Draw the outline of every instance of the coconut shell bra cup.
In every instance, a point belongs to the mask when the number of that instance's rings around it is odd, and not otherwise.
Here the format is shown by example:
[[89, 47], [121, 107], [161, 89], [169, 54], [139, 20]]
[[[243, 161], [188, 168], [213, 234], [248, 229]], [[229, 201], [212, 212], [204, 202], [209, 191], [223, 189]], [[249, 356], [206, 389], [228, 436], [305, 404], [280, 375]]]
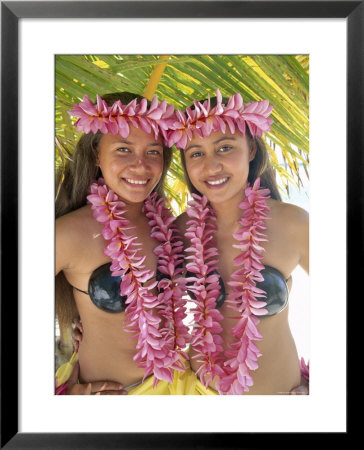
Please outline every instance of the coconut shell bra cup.
[[[257, 282], [256, 287], [266, 292], [266, 297], [264, 306], [267, 311], [265, 316], [271, 316], [277, 314], [283, 310], [288, 303], [289, 294], [287, 282], [281, 272], [274, 268], [266, 265], [261, 271], [261, 275], [263, 276], [263, 281]], [[219, 276], [219, 293], [216, 299], [216, 306], [219, 310], [226, 300], [226, 292], [224, 283], [217, 270], [209, 273], [210, 276], [214, 274]], [[188, 289], [189, 284], [187, 282], [187, 292], [194, 301], [196, 298], [192, 291]], [[191, 272], [186, 273], [187, 278], [195, 275]]]

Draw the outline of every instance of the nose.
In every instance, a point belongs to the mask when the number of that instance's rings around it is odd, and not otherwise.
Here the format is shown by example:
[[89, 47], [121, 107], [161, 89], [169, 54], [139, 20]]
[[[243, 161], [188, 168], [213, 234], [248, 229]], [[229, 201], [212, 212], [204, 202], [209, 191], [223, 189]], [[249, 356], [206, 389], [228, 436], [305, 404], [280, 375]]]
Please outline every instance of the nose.
[[205, 162], [206, 166], [206, 170], [207, 170], [209, 174], [214, 175], [212, 174], [217, 174], [222, 171], [223, 167], [222, 163], [221, 162], [215, 155], [211, 155], [210, 157], [206, 158]]
[[136, 156], [131, 166], [131, 168], [137, 171], [143, 170], [148, 168], [149, 167], [147, 159], [143, 156]]

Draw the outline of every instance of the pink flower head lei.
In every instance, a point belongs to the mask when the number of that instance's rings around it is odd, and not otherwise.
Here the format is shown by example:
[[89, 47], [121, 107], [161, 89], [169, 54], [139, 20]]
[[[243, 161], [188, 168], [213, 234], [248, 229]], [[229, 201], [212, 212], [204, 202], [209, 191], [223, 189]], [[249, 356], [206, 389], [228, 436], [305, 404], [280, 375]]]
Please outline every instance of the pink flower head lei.
[[147, 134], [153, 131], [156, 140], [160, 133], [165, 139], [168, 128], [175, 122], [174, 114], [175, 113], [173, 105], [170, 105], [164, 100], [160, 103], [155, 95], [148, 109], [147, 99], [143, 98], [139, 103], [136, 98], [126, 105], [123, 105], [120, 100], [116, 101], [112, 106], [108, 106], [106, 102], [97, 94], [95, 105], [86, 94], [80, 103], [75, 104], [72, 110], [68, 111], [70, 115], [79, 118], [75, 123], [78, 132], [91, 133], [96, 133], [99, 129], [102, 134], [110, 133], [114, 135], [119, 134], [125, 139], [130, 133], [130, 124], [136, 128], [141, 127]]
[[261, 137], [263, 132], [269, 131], [274, 119], [269, 117], [273, 108], [267, 100], [257, 101], [244, 104], [240, 93], [235, 94], [229, 98], [226, 107], [222, 102], [222, 97], [220, 91], [216, 90], [217, 103], [215, 107], [211, 108], [210, 101], [210, 97], [202, 103], [194, 100], [194, 109], [188, 107], [185, 112], [177, 110], [175, 114], [176, 120], [171, 126], [167, 132], [167, 144], [170, 148], [174, 143], [177, 148], [184, 149], [188, 141], [192, 139], [193, 133], [201, 137], [209, 136], [211, 132], [215, 132], [220, 130], [225, 133], [227, 125], [233, 134], [236, 128], [245, 136], [247, 125], [252, 136], [256, 136]]
[[[153, 250], [157, 257], [159, 271], [166, 277], [147, 286], [143, 285], [155, 276], [154, 271], [146, 270], [144, 264], [145, 256], [138, 255], [137, 235], [128, 235], [127, 231], [135, 228], [124, 216], [126, 211], [125, 205], [112, 190], [108, 188], [101, 177], [96, 183], [91, 184], [91, 194], [87, 197], [92, 206], [94, 218], [103, 225], [102, 236], [108, 241], [103, 252], [113, 260], [110, 268], [112, 275], [121, 276], [120, 294], [127, 297], [125, 315], [126, 331], [133, 332], [133, 337], [137, 337], [136, 352], [134, 359], [140, 367], [144, 368], [144, 378], [154, 373], [154, 387], [161, 379], [173, 383], [173, 369], [181, 371], [186, 370], [183, 359], [189, 359], [182, 349], [189, 343], [188, 328], [184, 325], [185, 311], [183, 296], [184, 280], [182, 275], [183, 245], [171, 213], [164, 205], [164, 198], [157, 198], [157, 193], [151, 194], [144, 202], [143, 210], [151, 228], [151, 236], [161, 243]], [[155, 295], [151, 292], [156, 286], [160, 294]]]
[[257, 328], [259, 321], [257, 316], [266, 314], [266, 302], [258, 299], [265, 296], [265, 292], [256, 287], [256, 282], [264, 280], [260, 272], [264, 267], [261, 262], [263, 249], [259, 242], [266, 240], [263, 232], [266, 228], [264, 224], [269, 208], [265, 203], [270, 193], [269, 189], [260, 189], [260, 181], [258, 177], [253, 186], [247, 185], [244, 199], [238, 206], [243, 212], [239, 221], [240, 229], [232, 236], [238, 241], [234, 247], [241, 249], [241, 254], [233, 260], [238, 269], [231, 275], [231, 280], [227, 283], [233, 288], [226, 301], [229, 307], [236, 312], [237, 324], [230, 330], [234, 340], [227, 350], [223, 351], [223, 341], [220, 335], [222, 328], [220, 323], [224, 316], [216, 309], [216, 299], [219, 293], [218, 275], [212, 273], [217, 270], [218, 252], [213, 241], [213, 236], [216, 231], [216, 216], [206, 197], [193, 194], [187, 213], [190, 219], [187, 223], [188, 227], [185, 236], [189, 238], [192, 245], [186, 250], [193, 253], [186, 258], [193, 260], [186, 265], [188, 272], [193, 272], [196, 276], [186, 278], [189, 288], [195, 295], [194, 326], [191, 345], [197, 352], [196, 356], [201, 364], [199, 368], [201, 382], [207, 387], [212, 379], [217, 376], [216, 388], [220, 394], [241, 394], [249, 389], [253, 382], [250, 372], [258, 367], [257, 360], [261, 354], [254, 342], [263, 338]]

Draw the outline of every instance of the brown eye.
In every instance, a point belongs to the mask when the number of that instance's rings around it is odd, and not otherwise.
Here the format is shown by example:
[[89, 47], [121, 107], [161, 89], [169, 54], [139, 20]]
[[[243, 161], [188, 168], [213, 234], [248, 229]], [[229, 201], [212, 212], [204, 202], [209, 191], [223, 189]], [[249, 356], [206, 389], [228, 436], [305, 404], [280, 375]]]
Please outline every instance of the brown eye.
[[129, 149], [125, 147], [120, 147], [116, 149], [118, 152], [122, 153], [126, 153], [130, 152], [130, 149]]
[[223, 153], [229, 151], [231, 148], [232, 150], [232, 147], [228, 145], [225, 145], [221, 147], [218, 150], [218, 151]]
[[161, 155], [161, 151], [157, 150], [151, 150], [147, 152], [149, 153], [147, 154], [156, 155]]

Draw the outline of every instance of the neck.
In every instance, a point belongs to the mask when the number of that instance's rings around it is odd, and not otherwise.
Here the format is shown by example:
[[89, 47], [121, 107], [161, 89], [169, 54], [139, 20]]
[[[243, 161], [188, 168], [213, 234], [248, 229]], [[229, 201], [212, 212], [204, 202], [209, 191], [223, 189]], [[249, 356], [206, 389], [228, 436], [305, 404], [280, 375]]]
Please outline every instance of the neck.
[[125, 207], [126, 211], [124, 215], [124, 217], [130, 221], [132, 223], [136, 221], [142, 216], [144, 217], [142, 210], [144, 202], [138, 203], [128, 203], [123, 200], [121, 200], [125, 203]]
[[245, 199], [244, 188], [242, 192], [241, 192], [233, 198], [225, 202], [211, 203], [211, 205], [216, 212], [217, 222], [218, 229], [227, 229], [234, 228], [238, 223], [241, 217], [242, 213], [241, 209], [239, 208], [239, 204]]

